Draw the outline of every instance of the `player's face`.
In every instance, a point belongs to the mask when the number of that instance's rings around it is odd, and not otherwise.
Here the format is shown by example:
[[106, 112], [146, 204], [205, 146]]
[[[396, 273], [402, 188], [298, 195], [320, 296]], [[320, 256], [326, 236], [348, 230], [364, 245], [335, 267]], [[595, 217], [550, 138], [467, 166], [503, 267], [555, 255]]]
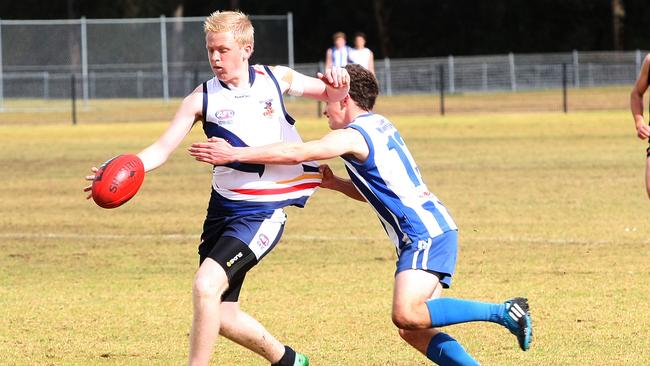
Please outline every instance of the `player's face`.
[[334, 42], [335, 47], [337, 48], [341, 48], [345, 46], [346, 42], [345, 38], [339, 37]]
[[227, 82], [241, 78], [243, 72], [247, 72], [248, 60], [252, 52], [252, 46], [248, 45], [240, 46], [234, 38], [232, 32], [225, 32], [219, 33], [209, 32], [206, 36], [206, 47], [210, 64], [215, 75], [220, 80]]
[[365, 44], [366, 42], [364, 38], [360, 36], [356, 36], [358, 37], [355, 37], [355, 47], [359, 49], [361, 49], [365, 47]]
[[346, 127], [345, 114], [345, 109], [342, 102], [328, 102], [325, 109], [324, 114], [328, 119], [329, 128], [333, 130], [340, 129]]

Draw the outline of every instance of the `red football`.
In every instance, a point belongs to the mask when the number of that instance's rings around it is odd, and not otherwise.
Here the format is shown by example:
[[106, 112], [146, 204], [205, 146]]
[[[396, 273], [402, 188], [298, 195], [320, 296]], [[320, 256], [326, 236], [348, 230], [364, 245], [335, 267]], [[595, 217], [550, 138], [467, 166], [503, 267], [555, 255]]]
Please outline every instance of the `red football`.
[[126, 202], [134, 196], [143, 183], [145, 173], [143, 164], [141, 160], [138, 156], [131, 154], [125, 154], [114, 157], [102, 164], [96, 173], [92, 186], [92, 198], [100, 207], [107, 208], [113, 208], [118, 207]]

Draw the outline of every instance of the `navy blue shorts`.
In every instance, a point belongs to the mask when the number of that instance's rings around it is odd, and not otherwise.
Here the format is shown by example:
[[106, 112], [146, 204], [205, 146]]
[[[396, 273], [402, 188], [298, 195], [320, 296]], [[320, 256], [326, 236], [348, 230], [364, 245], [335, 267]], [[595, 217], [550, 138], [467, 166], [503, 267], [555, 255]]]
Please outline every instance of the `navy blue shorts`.
[[444, 288], [448, 288], [451, 283], [451, 278], [454, 273], [458, 249], [458, 234], [456, 230], [452, 230], [435, 237], [417, 241], [403, 247], [397, 261], [397, 267], [396, 274], [405, 270], [412, 269], [424, 270], [436, 274], [439, 278], [441, 283]]
[[201, 243], [198, 248], [201, 264], [207, 257], [215, 260], [225, 271], [229, 281], [229, 286], [222, 296], [222, 301], [237, 301], [246, 273], [274, 248], [282, 236], [286, 220], [286, 215], [282, 209], [237, 216], [229, 216], [209, 217], [205, 219]]

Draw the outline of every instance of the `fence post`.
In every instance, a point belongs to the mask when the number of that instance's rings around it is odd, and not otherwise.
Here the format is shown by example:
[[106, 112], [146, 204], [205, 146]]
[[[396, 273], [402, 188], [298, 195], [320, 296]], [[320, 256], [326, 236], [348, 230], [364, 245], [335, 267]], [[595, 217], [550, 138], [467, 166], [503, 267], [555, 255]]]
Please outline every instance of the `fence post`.
[[167, 52], [167, 47], [166, 24], [166, 19], [164, 15], [160, 15], [160, 20], [161, 47], [161, 55], [163, 86], [163, 96], [164, 102], [169, 102], [169, 77], [168, 73]]
[[487, 71], [488, 67], [486, 62], [482, 63], [482, 87], [483, 91], [487, 91], [488, 89], [488, 75]]
[[573, 66], [574, 76], [573, 85], [576, 89], [580, 87], [580, 80], [579, 59], [579, 54], [577, 50], [573, 50]]
[[390, 66], [390, 59], [387, 57], [385, 57], [384, 60], [385, 82], [386, 80], [386, 95], [391, 97], [392, 93], [392, 84]]
[[88, 70], [87, 47], [87, 22], [85, 17], [81, 17], [80, 26], [81, 24], [81, 47], [82, 69], [82, 88], [84, 108], [87, 108], [88, 99], [89, 95], [88, 86]]
[[4, 101], [3, 82], [4, 84], [3, 75], [3, 67], [2, 58], [3, 60], [2, 51], [2, 20], [0, 17], [0, 111], [1, 113], [4, 109]]
[[513, 92], [517, 90], [516, 78], [515, 65], [514, 55], [512, 52], [508, 54], [510, 70], [510, 75], [511, 89]]
[[45, 71], [43, 73], [42, 71], [43, 81], [43, 95], [44, 99], [49, 99], [49, 72]]
[[567, 64], [563, 62], [562, 67], [562, 81], [563, 101], [563, 109], [564, 113], [568, 113], [567, 92]]
[[448, 70], [449, 76], [448, 74], [449, 80], [449, 92], [454, 94], [455, 90], [455, 78], [454, 59], [453, 55], [449, 55], [448, 58]]
[[71, 75], [71, 93], [72, 111], [71, 109], [72, 117], [72, 124], [75, 125], [77, 124], [76, 102], [76, 78], [74, 72]]
[[293, 17], [292, 12], [288, 12], [287, 15], [287, 26], [288, 48], [288, 60], [289, 68], [293, 69], [294, 67], [294, 46], [293, 41], [294, 43], [293, 34]]
[[444, 67], [441, 63], [438, 67], [439, 75], [439, 80], [440, 102], [440, 113], [443, 117], [445, 115], [444, 94], [445, 85], [444, 82]]
[[136, 73], [136, 83], [137, 97], [139, 98], [143, 98], [143, 74], [142, 70], [138, 70]]

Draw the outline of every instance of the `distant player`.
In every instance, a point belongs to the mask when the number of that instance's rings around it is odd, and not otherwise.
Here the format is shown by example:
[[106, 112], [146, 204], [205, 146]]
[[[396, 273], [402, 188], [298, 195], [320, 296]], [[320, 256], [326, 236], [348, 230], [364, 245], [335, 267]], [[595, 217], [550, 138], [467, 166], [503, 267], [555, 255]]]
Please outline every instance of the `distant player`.
[[388, 119], [372, 112], [379, 86], [371, 72], [358, 65], [347, 65], [351, 84], [349, 94], [342, 101], [328, 103], [326, 113], [332, 131], [321, 139], [304, 143], [280, 143], [267, 146], [246, 148], [234, 147], [220, 139], [212, 139], [206, 143], [194, 143], [189, 152], [198, 160], [212, 164], [251, 163], [294, 164], [302, 162], [342, 156], [351, 180], [335, 177], [327, 165], [320, 166], [323, 176], [322, 187], [335, 190], [357, 200], [369, 202], [377, 214], [386, 232], [396, 248], [398, 257], [394, 291], [392, 318], [403, 339], [438, 365], [474, 365], [478, 364], [455, 339], [435, 328], [466, 322], [485, 321], [502, 325], [515, 335], [522, 350], [529, 349], [532, 338], [532, 327], [527, 298], [514, 298], [501, 304], [477, 302], [450, 298], [440, 298], [443, 288], [449, 287], [454, 272], [457, 253], [457, 226], [441, 201], [428, 190], [414, 161], [397, 129]]
[[[638, 138], [645, 140], [649, 138], [650, 134], [650, 128], [644, 119], [643, 97], [649, 86], [650, 82], [650, 54], [647, 54], [644, 60], [637, 80], [631, 92], [630, 101], [630, 107], [634, 120]], [[650, 147], [647, 148], [646, 155], [646, 163], [645, 182], [647, 195], [650, 199]]]
[[372, 51], [366, 47], [366, 35], [361, 32], [357, 32], [354, 37], [354, 47], [351, 48], [349, 52], [349, 59], [351, 63], [358, 64], [362, 66], [370, 71], [374, 74], [375, 73], [374, 66], [374, 55]]
[[341, 32], [335, 32], [332, 38], [333, 40], [333, 46], [327, 49], [326, 53], [325, 62], [325, 68], [328, 69], [338, 66], [339, 67], [343, 67], [347, 65], [350, 61], [349, 55], [351, 48], [347, 46], [345, 33]]
[[[240, 309], [238, 298], [246, 273], [262, 259], [279, 241], [285, 226], [286, 216], [282, 208], [290, 205], [303, 206], [320, 181], [317, 163], [306, 162], [302, 164], [279, 166], [259, 164], [237, 163], [213, 168], [212, 192], [199, 248], [200, 266], [194, 279], [193, 294], [194, 315], [190, 338], [189, 365], [208, 365], [219, 334], [257, 353], [274, 365], [283, 366], [303, 366], [309, 364], [307, 358], [282, 344], [258, 322]], [[277, 142], [301, 142], [293, 121], [284, 108], [283, 94], [307, 97], [328, 102], [335, 102], [344, 98], [349, 88], [349, 77], [345, 69], [337, 68], [329, 69], [317, 79], [303, 75], [285, 67], [248, 66], [254, 46], [253, 28], [247, 16], [239, 12], [224, 11], [211, 14], [204, 23], [207, 54], [215, 77], [199, 86], [185, 98], [168, 128], [158, 140], [138, 154], [143, 162], [146, 172], [159, 167], [178, 146], [196, 121], [202, 120], [206, 137], [221, 137], [236, 146], [259, 146]]]

